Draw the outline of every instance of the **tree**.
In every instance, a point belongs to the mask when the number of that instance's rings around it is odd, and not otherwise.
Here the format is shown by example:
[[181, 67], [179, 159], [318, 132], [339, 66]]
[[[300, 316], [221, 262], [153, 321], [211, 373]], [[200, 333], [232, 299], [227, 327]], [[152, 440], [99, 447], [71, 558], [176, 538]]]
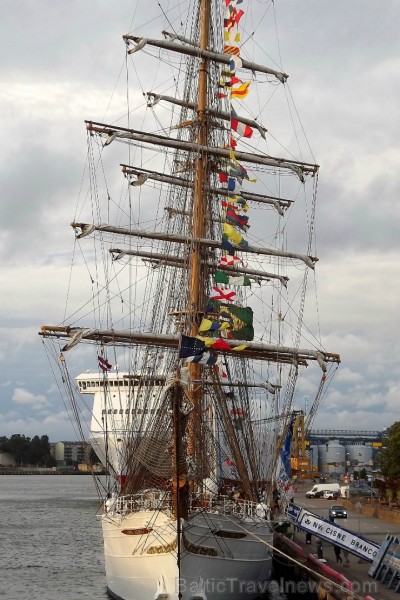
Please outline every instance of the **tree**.
[[4, 451], [8, 452], [14, 456], [17, 465], [25, 465], [29, 464], [29, 460], [30, 438], [27, 438], [23, 435], [17, 434], [13, 434], [9, 440], [3, 445]]
[[32, 439], [30, 444], [29, 453], [29, 463], [32, 465], [41, 465], [42, 463], [42, 448], [41, 444], [40, 439], [36, 434]]
[[42, 435], [40, 439], [41, 449], [41, 462], [44, 466], [49, 467], [51, 467], [56, 466], [56, 462], [53, 456], [51, 456], [50, 446], [49, 439], [47, 435]]
[[0, 451], [7, 452], [14, 456], [16, 464], [26, 466], [30, 465], [51, 467], [56, 465], [55, 459], [51, 456], [49, 440], [47, 435], [43, 435], [39, 438], [36, 434], [32, 439], [19, 434], [13, 434], [10, 439], [3, 437], [0, 438]]
[[386, 438], [380, 454], [380, 461], [382, 474], [391, 479], [400, 479], [400, 421], [393, 424], [388, 430]]

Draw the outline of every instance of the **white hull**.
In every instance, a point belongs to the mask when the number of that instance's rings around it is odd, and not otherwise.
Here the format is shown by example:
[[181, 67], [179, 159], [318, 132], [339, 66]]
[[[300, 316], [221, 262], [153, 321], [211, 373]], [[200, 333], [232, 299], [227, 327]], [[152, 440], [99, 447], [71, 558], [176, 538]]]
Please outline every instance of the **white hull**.
[[[124, 514], [110, 512], [102, 517], [107, 587], [112, 596], [118, 600], [178, 600], [179, 591], [183, 600], [254, 600], [266, 590], [271, 576], [272, 560], [271, 555], [272, 533], [265, 521], [244, 520], [214, 512], [199, 513], [183, 526], [180, 551], [181, 559], [179, 568], [177, 562], [177, 539], [176, 522], [169, 517], [167, 513], [147, 510]], [[214, 534], [211, 530], [220, 532], [220, 536]]]

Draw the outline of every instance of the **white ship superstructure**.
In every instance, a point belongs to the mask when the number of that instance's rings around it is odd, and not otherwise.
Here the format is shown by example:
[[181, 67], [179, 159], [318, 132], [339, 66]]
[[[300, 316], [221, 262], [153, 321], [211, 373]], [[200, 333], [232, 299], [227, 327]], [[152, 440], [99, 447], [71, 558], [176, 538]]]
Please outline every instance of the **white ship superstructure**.
[[106, 378], [102, 372], [84, 372], [75, 378], [80, 393], [92, 396], [92, 414], [90, 427], [91, 435], [89, 441], [105, 469], [112, 468], [115, 474], [121, 475], [125, 472], [127, 459], [126, 448], [127, 441], [144, 429], [150, 424], [157, 412], [157, 401], [163, 385], [151, 385], [139, 376], [134, 377], [125, 372], [116, 372], [110, 371]]

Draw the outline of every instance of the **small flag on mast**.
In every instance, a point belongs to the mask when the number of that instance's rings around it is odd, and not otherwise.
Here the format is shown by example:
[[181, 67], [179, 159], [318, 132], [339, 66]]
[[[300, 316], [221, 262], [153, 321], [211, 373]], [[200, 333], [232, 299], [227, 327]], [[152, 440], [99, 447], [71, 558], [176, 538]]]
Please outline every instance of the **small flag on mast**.
[[98, 364], [100, 369], [104, 372], [111, 370], [112, 366], [108, 361], [108, 360], [103, 357], [100, 355], [98, 355]]

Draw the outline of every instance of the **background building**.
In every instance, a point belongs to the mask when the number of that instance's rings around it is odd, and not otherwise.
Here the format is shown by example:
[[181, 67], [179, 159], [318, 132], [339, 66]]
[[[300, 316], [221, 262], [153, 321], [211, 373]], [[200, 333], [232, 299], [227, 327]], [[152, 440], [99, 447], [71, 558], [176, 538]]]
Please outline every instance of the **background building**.
[[311, 430], [308, 436], [308, 452], [314, 469], [323, 475], [328, 475], [339, 478], [346, 474], [352, 475], [364, 469], [369, 474], [379, 469], [378, 454], [382, 446], [382, 440], [386, 432], [374, 431], [340, 430]]
[[56, 461], [57, 467], [76, 467], [80, 463], [84, 463], [89, 462], [90, 448], [88, 444], [80, 442], [60, 441], [59, 442], [50, 444], [51, 448], [51, 453]]
[[0, 451], [0, 466], [11, 466], [15, 465], [15, 459], [13, 455], [9, 453]]

